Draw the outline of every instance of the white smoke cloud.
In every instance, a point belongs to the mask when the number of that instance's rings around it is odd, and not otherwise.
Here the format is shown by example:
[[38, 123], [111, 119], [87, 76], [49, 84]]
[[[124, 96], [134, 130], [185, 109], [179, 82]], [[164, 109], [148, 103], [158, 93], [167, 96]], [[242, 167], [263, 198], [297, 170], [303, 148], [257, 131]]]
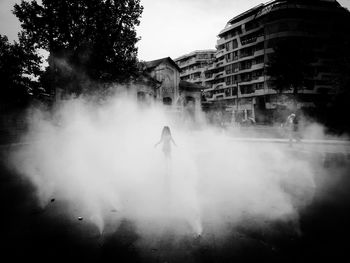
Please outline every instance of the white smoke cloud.
[[[29, 142], [13, 153], [12, 162], [18, 171], [31, 181], [37, 190], [38, 201], [44, 208], [53, 197], [61, 205], [59, 209], [66, 217], [81, 218], [94, 224], [100, 233], [106, 233], [114, 231], [123, 219], [133, 222], [141, 235], [161, 234], [164, 229], [170, 229], [179, 235], [212, 234], [222, 236], [227, 226], [238, 226], [249, 218], [255, 218], [257, 222], [280, 220], [297, 221], [299, 208], [308, 204], [312, 199], [315, 188], [313, 169], [307, 159], [298, 157], [285, 144], [253, 143], [239, 141], [208, 126], [195, 129], [183, 124], [175, 115], [158, 105], [147, 107], [137, 105], [136, 100], [126, 94], [112, 97], [100, 104], [85, 98], [78, 98], [60, 102], [52, 114], [41, 110], [34, 110], [30, 117], [30, 129], [23, 139]], [[155, 143], [159, 141], [162, 129], [165, 125], [169, 126], [177, 146], [172, 147], [171, 160], [166, 160], [160, 147], [154, 148]]]

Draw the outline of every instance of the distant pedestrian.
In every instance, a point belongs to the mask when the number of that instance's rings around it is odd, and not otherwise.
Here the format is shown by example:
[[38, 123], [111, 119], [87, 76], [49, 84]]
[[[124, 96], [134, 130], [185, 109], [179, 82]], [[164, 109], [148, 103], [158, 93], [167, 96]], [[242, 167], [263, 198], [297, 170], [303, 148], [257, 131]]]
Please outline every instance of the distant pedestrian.
[[289, 145], [292, 146], [293, 140], [297, 140], [295, 141], [298, 142], [300, 141], [299, 128], [299, 121], [295, 113], [291, 113], [287, 118], [285, 125], [286, 130], [287, 130], [289, 142]]

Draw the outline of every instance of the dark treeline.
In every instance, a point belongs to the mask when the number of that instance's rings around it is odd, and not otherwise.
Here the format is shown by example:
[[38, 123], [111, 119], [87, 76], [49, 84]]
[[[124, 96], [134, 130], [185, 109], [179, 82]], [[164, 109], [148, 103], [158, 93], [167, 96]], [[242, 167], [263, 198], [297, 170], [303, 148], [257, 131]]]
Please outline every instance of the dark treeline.
[[[138, 40], [135, 28], [140, 23], [139, 19], [143, 9], [139, 0], [127, 0], [109, 1], [95, 0], [88, 1], [82, 0], [43, 0], [41, 4], [34, 0], [32, 1], [22, 1], [14, 6], [13, 13], [19, 20], [21, 24], [21, 30], [18, 41], [11, 44], [5, 36], [1, 36], [0, 57], [0, 71], [3, 89], [1, 105], [23, 103], [34, 97], [40, 97], [53, 94], [56, 88], [60, 88], [70, 93], [80, 94], [87, 87], [92, 89], [91, 83], [126, 82], [137, 70], [137, 49], [135, 45]], [[40, 55], [44, 51], [48, 52], [47, 67], [42, 69], [44, 60]]]
[[303, 114], [318, 122], [324, 124], [330, 132], [339, 133], [350, 132], [350, 118], [346, 118], [346, 113], [350, 111], [350, 33], [350, 13], [345, 11], [343, 16], [329, 23], [329, 28], [323, 30], [325, 33], [322, 38], [309, 38], [291, 37], [285, 38], [275, 43], [274, 52], [270, 57], [265, 73], [271, 77], [270, 81], [279, 93], [287, 91], [291, 91], [295, 104], [298, 100], [302, 100], [304, 95], [302, 91], [305, 89], [313, 89], [314, 78], [317, 73], [317, 65], [321, 59], [326, 61], [328, 70], [329, 82], [334, 88], [331, 92], [329, 89], [319, 89], [317, 92], [317, 100], [314, 100], [315, 106], [303, 110]]
[[[0, 69], [1, 85], [0, 108], [0, 144], [16, 140], [26, 128], [25, 115], [29, 105], [38, 104], [45, 107], [50, 106], [58, 93], [79, 95], [84, 92], [97, 92], [115, 82], [121, 83], [126, 82], [137, 73], [137, 49], [135, 45], [138, 40], [135, 27], [139, 24], [143, 8], [138, 0], [43, 0], [39, 2], [35, 0], [26, 0], [14, 5], [13, 14], [19, 19], [21, 27], [17, 41], [10, 42], [6, 36], [0, 34]], [[47, 54], [46, 61], [43, 54]]]

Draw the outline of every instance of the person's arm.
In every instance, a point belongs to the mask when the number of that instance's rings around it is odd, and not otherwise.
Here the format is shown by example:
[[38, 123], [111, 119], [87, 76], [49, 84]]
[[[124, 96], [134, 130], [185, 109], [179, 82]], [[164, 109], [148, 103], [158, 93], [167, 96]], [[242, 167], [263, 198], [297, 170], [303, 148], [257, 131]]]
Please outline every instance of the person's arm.
[[174, 145], [177, 146], [173, 138], [171, 136], [171, 140]]
[[160, 141], [154, 145], [154, 147], [158, 147], [156, 146], [159, 145], [162, 141], [162, 139], [160, 139]]
[[288, 127], [290, 123], [290, 117], [288, 116], [284, 124], [284, 127]]

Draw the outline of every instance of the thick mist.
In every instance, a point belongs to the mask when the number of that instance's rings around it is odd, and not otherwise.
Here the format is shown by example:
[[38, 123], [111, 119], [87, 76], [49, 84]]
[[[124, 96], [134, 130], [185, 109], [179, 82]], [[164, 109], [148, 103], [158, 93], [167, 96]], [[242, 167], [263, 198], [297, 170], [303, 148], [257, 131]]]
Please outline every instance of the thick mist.
[[[101, 101], [81, 97], [59, 102], [51, 113], [38, 109], [33, 109], [28, 117], [30, 126], [28, 133], [23, 138], [25, 144], [12, 154], [12, 163], [19, 173], [29, 180], [35, 187], [39, 205], [48, 210], [51, 199], [61, 203], [60, 212], [67, 217], [92, 223], [101, 234], [114, 232], [122, 220], [128, 220], [134, 224], [139, 235], [161, 235], [164, 228], [178, 235], [188, 235], [192, 236], [210, 234], [220, 236], [225, 235], [226, 229], [244, 224], [246, 220], [253, 218], [255, 223], [278, 220], [294, 222], [297, 227], [298, 210], [311, 203], [315, 189], [314, 176], [310, 161], [291, 152], [287, 144], [269, 143], [254, 143], [235, 140], [232, 136], [203, 123], [196, 125], [190, 123], [179, 113], [175, 113], [167, 107], [155, 104], [146, 106], [137, 104], [135, 97], [122, 93]], [[165, 158], [161, 146], [155, 147], [160, 138], [163, 126], [169, 126], [177, 146], [172, 146], [171, 158]]]

